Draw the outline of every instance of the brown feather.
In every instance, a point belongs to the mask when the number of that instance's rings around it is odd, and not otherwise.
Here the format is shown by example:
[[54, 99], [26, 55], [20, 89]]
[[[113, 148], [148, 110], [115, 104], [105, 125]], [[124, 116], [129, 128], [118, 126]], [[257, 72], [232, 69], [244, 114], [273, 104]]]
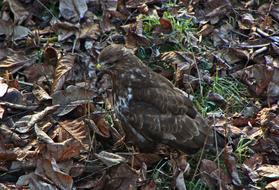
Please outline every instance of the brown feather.
[[133, 135], [137, 144], [143, 149], [152, 144], [163, 143], [175, 148], [178, 148], [187, 153], [193, 153], [203, 147], [204, 143], [208, 136], [210, 142], [213, 142], [212, 134], [212, 130], [205, 121], [195, 109], [191, 101], [182, 91], [178, 89], [168, 80], [162, 76], [154, 72], [150, 69], [128, 49], [120, 45], [110, 45], [103, 50], [99, 57], [99, 62], [102, 67], [101, 71], [108, 73], [112, 77], [114, 97], [114, 106], [117, 117], [119, 118], [124, 128], [128, 133]]

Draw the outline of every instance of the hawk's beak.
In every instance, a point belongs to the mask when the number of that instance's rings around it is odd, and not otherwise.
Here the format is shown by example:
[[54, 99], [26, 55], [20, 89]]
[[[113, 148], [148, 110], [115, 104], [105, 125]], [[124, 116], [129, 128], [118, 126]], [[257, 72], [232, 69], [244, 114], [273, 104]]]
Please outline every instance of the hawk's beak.
[[102, 66], [99, 62], [96, 66], [96, 70], [101, 70]]
[[105, 68], [101, 65], [103, 64], [97, 63], [95, 67], [96, 68], [97, 82], [98, 83], [102, 78], [105, 73], [103, 69]]

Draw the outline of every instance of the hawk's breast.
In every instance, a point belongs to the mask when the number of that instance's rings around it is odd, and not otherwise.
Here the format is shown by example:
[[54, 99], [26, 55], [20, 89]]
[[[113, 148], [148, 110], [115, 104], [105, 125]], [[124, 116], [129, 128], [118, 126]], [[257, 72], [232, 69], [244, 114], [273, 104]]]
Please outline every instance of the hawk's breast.
[[132, 88], [128, 88], [124, 90], [123, 90], [120, 92], [115, 94], [114, 97], [114, 109], [118, 115], [119, 114], [122, 115], [122, 113], [128, 110], [129, 104], [133, 97], [132, 92]]

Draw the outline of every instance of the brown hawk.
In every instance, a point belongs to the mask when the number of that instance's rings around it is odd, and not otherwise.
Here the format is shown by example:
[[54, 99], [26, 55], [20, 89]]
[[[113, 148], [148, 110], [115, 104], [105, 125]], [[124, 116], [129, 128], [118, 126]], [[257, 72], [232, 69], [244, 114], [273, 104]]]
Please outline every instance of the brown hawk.
[[205, 140], [208, 139], [208, 142], [212, 142], [212, 130], [205, 121], [195, 109], [190, 99], [186, 97], [186, 93], [178, 89], [167, 79], [153, 71], [148, 67], [128, 49], [121, 45], [114, 44], [103, 49], [99, 55], [97, 68], [101, 74], [109, 74], [112, 80], [114, 110], [124, 129], [127, 134], [133, 135], [134, 142], [142, 149], [149, 149], [159, 143], [167, 144], [168, 146], [179, 149], [189, 154], [194, 153], [203, 147]]

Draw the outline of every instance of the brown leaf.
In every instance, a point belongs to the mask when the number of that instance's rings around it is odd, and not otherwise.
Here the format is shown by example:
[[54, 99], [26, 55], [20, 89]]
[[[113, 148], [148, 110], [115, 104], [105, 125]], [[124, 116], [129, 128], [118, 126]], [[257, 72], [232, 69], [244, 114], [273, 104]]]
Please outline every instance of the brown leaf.
[[96, 125], [98, 129], [101, 132], [101, 136], [106, 137], [106, 138], [110, 137], [110, 133], [108, 124], [105, 119], [104, 117], [96, 117], [95, 119], [94, 117], [94, 122]]
[[151, 41], [146, 37], [143, 35], [138, 34], [132, 31], [129, 31], [127, 35], [126, 36], [126, 42], [125, 46], [132, 49], [134, 48], [141, 47], [139, 46], [147, 47], [151, 45]]
[[32, 92], [36, 98], [40, 103], [44, 102], [48, 102], [52, 100], [52, 97], [50, 96], [49, 95], [43, 88], [36, 84], [33, 84], [33, 88]]
[[53, 25], [52, 24], [52, 29], [58, 33], [58, 41], [63, 41], [71, 37], [71, 36], [76, 35], [77, 37], [79, 30], [79, 26], [80, 28], [79, 22], [78, 24], [74, 24], [67, 22], [55, 21]]
[[133, 162], [133, 167], [138, 169], [142, 167], [142, 163], [144, 163], [148, 166], [146, 167], [150, 167], [152, 166], [160, 160], [161, 158], [158, 154], [152, 153], [138, 153], [140, 154], [136, 154], [131, 158], [132, 159], [128, 162], [132, 164]]
[[[7, 72], [13, 74], [17, 72], [19, 70], [23, 68], [25, 68], [31, 66], [34, 62], [35, 64], [35, 60], [33, 56], [34, 55], [29, 56], [25, 56], [23, 52], [10, 52], [14, 54], [10, 55], [8, 55], [5, 59], [1, 60], [0, 61], [0, 74], [3, 74]], [[0, 22], [0, 27], [1, 27], [1, 23]], [[1, 28], [0, 29], [1, 32]]]
[[254, 170], [263, 163], [263, 156], [260, 154], [256, 154], [251, 157], [245, 160], [243, 163], [244, 164], [250, 168]]
[[72, 177], [65, 173], [61, 171], [59, 167], [54, 159], [39, 159], [37, 165], [36, 174], [42, 175], [46, 177], [60, 189], [72, 189], [73, 184], [73, 180]]
[[249, 125], [249, 123], [252, 125], [256, 124], [256, 122], [255, 118], [238, 117], [233, 117], [235, 118], [232, 118], [232, 125], [236, 126], [237, 127], [243, 127]]
[[80, 101], [80, 102], [84, 101], [83, 103], [88, 102], [86, 103], [90, 103], [91, 98], [95, 96], [96, 94], [93, 90], [78, 86], [70, 85], [64, 90], [59, 90], [52, 94], [52, 98], [53, 100], [52, 102], [55, 106], [55, 104], [66, 105], [70, 104], [71, 102]]
[[90, 24], [83, 25], [81, 30], [80, 33], [79, 38], [83, 39], [88, 38], [92, 39], [97, 40], [100, 35], [100, 29], [99, 25], [92, 23], [88, 23]]
[[270, 190], [278, 190], [279, 188], [279, 180], [278, 180], [271, 182], [265, 186], [265, 189]]
[[152, 179], [151, 181], [147, 183], [147, 184], [140, 188], [142, 189], [139, 190], [156, 190], [157, 189], [156, 184]]
[[7, 2], [7, 4], [11, 12], [13, 13], [14, 17], [14, 23], [21, 24], [28, 18], [29, 14], [29, 13], [18, 0], [8, 1], [10, 0], [5, 0], [3, 5], [4, 6], [5, 6]]
[[[183, 80], [184, 73], [185, 74], [190, 74], [195, 62], [194, 63], [193, 57], [192, 55], [184, 52], [174, 51], [169, 51], [171, 52], [166, 52], [161, 55], [161, 60], [165, 62], [169, 65], [175, 68], [175, 84], [179, 86]], [[184, 81], [187, 82], [189, 81]]]
[[50, 46], [47, 46], [44, 50], [44, 63], [47, 65], [51, 65], [56, 67], [58, 63], [58, 53], [56, 49]]
[[[59, 123], [59, 124], [70, 136], [70, 138], [72, 138], [76, 140], [76, 141], [80, 143], [80, 145], [86, 149], [89, 149], [88, 144], [86, 144], [86, 139], [88, 141], [88, 135], [89, 133], [84, 122], [85, 121], [80, 120], [66, 121], [68, 120]], [[62, 137], [60, 140], [64, 140], [65, 138]], [[87, 142], [88, 143], [90, 142]]]
[[60, 161], [67, 160], [75, 156], [78, 156], [82, 147], [80, 142], [73, 138], [69, 138], [61, 142], [56, 143], [42, 130], [39, 127], [35, 126], [35, 130], [37, 137], [38, 141], [42, 144], [46, 144], [46, 150], [45, 155], [46, 155], [56, 159], [54, 160]]
[[72, 70], [75, 62], [76, 56], [77, 55], [71, 54], [65, 54], [60, 60], [59, 58], [58, 64], [55, 70], [54, 79], [52, 86], [52, 92], [56, 92], [58, 90], [62, 89], [63, 86], [67, 78], [67, 77]]
[[8, 161], [15, 160], [17, 159], [17, 154], [15, 152], [7, 150], [0, 150], [0, 160], [2, 161], [6, 161], [10, 160]]
[[13, 143], [18, 146], [23, 146], [27, 143], [25, 141], [21, 139], [19, 135], [12, 131], [10, 128], [3, 124], [1, 124], [0, 129], [0, 134], [3, 138], [4, 136], [5, 143]]
[[22, 104], [23, 102], [23, 96], [22, 94], [18, 89], [14, 88], [8, 88], [7, 92], [6, 93], [3, 97], [0, 97], [0, 101], [6, 102], [14, 104]]
[[80, 151], [82, 148], [82, 146], [75, 140], [71, 138], [61, 142], [57, 143], [53, 143], [47, 144], [47, 150], [46, 154], [49, 155], [54, 158], [58, 161], [61, 161], [68, 160], [74, 157], [79, 156], [80, 152]]
[[250, 179], [254, 182], [258, 181], [259, 180], [259, 176], [257, 172], [256, 173], [256, 168], [262, 164], [263, 160], [263, 156], [259, 154], [256, 154], [251, 157], [245, 160], [243, 164], [242, 165], [243, 170], [247, 172]]
[[237, 169], [237, 165], [236, 160], [232, 153], [233, 153], [232, 147], [227, 145], [225, 148], [225, 161], [226, 167], [228, 170], [232, 180], [232, 183], [236, 186], [240, 187], [242, 183], [239, 176]]
[[64, 0], [60, 0], [59, 7], [60, 13], [66, 20], [70, 20], [74, 22], [76, 22], [83, 18], [88, 8], [86, 2], [86, 0], [70, 0], [72, 1]]
[[44, 119], [49, 114], [55, 111], [59, 106], [49, 106], [40, 112], [36, 113], [32, 115], [27, 115], [23, 117], [15, 123], [13, 127], [14, 127], [17, 132], [21, 133], [25, 133], [29, 132], [36, 123]]
[[256, 171], [257, 171], [260, 176], [271, 178], [279, 178], [279, 165], [273, 165], [265, 164], [260, 166], [259, 166]]
[[206, 13], [207, 13], [205, 17], [210, 19], [211, 24], [216, 24], [219, 20], [221, 18], [224, 16], [229, 14], [232, 10], [232, 6], [229, 0], [221, 1], [223, 0], [217, 0], [213, 2], [210, 2], [206, 1], [204, 5], [206, 8]]
[[160, 25], [161, 27], [166, 30], [170, 32], [172, 31], [172, 25], [170, 21], [166, 19], [162, 18], [159, 19]]
[[116, 11], [117, 9], [118, 0], [102, 0], [101, 2], [103, 10]]
[[[94, 121], [90, 119], [86, 119], [85, 121], [88, 126], [93, 129], [94, 132], [99, 135], [103, 137], [108, 138], [110, 137], [110, 134], [109, 129], [106, 123], [104, 124], [106, 125], [100, 125], [99, 123], [99, 127], [96, 125]], [[100, 127], [101, 129], [98, 128]], [[103, 128], [104, 127], [106, 128]]]
[[127, 190], [135, 190], [137, 187], [138, 174], [131, 168], [126, 164], [124, 163], [116, 166], [114, 166], [109, 169], [105, 178], [105, 183], [104, 181], [105, 186], [104, 189], [108, 189]]
[[218, 189], [219, 184], [221, 185], [223, 189], [227, 189], [226, 188], [225, 186], [231, 183], [230, 177], [221, 169], [219, 169], [215, 163], [214, 161], [203, 159], [200, 166], [201, 178], [210, 188], [214, 189]]
[[105, 164], [106, 164], [106, 166], [110, 167], [115, 165], [119, 165], [118, 164], [126, 162], [126, 159], [123, 157], [116, 154], [107, 152], [106, 151], [102, 151], [98, 154], [95, 154], [95, 156], [99, 159]]

